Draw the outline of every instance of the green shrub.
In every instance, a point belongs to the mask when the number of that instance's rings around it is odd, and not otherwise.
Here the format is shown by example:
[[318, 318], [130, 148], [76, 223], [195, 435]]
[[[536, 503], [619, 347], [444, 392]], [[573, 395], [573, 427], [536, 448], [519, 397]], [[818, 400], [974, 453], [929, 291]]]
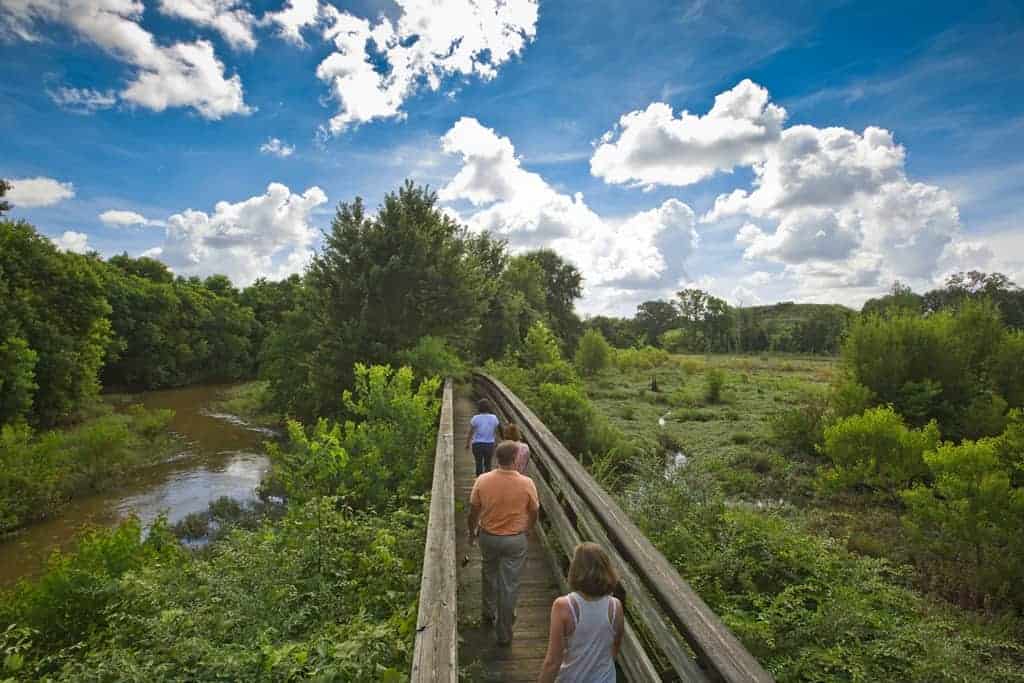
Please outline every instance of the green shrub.
[[537, 321], [529, 329], [518, 355], [518, 360], [521, 366], [528, 369], [541, 365], [562, 360], [561, 349], [557, 338], [543, 322]]
[[[874, 393], [866, 387], [854, 381], [847, 379], [836, 384], [827, 398], [831, 418], [843, 418], [861, 414], [875, 403]], [[819, 401], [825, 398], [816, 396], [814, 400]]]
[[591, 427], [598, 419], [598, 413], [579, 387], [568, 385], [545, 383], [540, 386], [538, 400], [538, 412], [544, 422], [571, 452], [579, 457], [591, 450]]
[[733, 444], [742, 445], [751, 443], [754, 439], [753, 435], [748, 432], [738, 432], [731, 435], [730, 440]]
[[650, 370], [665, 365], [670, 359], [669, 353], [663, 349], [650, 346], [645, 346], [640, 348], [616, 349], [614, 353], [614, 362], [619, 371]]
[[398, 353], [397, 358], [401, 364], [410, 366], [419, 378], [439, 378], [443, 381], [447, 377], [462, 379], [468, 375], [468, 366], [446, 340], [438, 337], [430, 336], [424, 336], [419, 339], [413, 348]]
[[972, 576], [977, 593], [1003, 599], [1016, 597], [1018, 604], [1024, 604], [1019, 589], [1020, 583], [1024, 578], [1024, 489], [1013, 488], [1008, 470], [998, 456], [996, 443], [990, 439], [976, 442], [965, 441], [958, 445], [945, 444], [923, 455], [934, 481], [931, 486], [919, 485], [901, 494], [908, 511], [904, 520], [917, 546], [944, 562], [953, 561], [958, 567], [954, 572], [960, 582], [969, 582]]
[[90, 531], [80, 537], [73, 554], [55, 552], [49, 559], [45, 573], [38, 580], [23, 580], [0, 601], [0, 624], [17, 624], [31, 629], [36, 633], [35, 644], [55, 648], [73, 644], [104, 628], [109, 619], [108, 608], [119, 598], [118, 581], [126, 572], [140, 568], [148, 562], [167, 562], [169, 570], [181, 560], [179, 546], [168, 530], [165, 520], [159, 519], [150, 529], [146, 539], [142, 540], [140, 522], [133, 517], [115, 528]]
[[[1003, 432], [1007, 424], [1007, 401], [997, 394], [983, 393], [975, 397], [956, 420], [958, 426], [957, 432], [965, 438], [972, 439], [998, 435]], [[1024, 365], [1024, 357], [1020, 360]]]
[[725, 375], [723, 371], [717, 368], [707, 370], [706, 378], [705, 401], [714, 404], [722, 401], [722, 391], [725, 384]]
[[819, 445], [823, 443], [827, 406], [825, 396], [816, 391], [804, 394], [796, 405], [779, 411], [768, 419], [774, 441], [787, 454], [809, 455], [814, 453]]
[[613, 351], [599, 330], [595, 329], [590, 329], [585, 332], [580, 341], [575, 356], [575, 362], [581, 373], [587, 376], [594, 375], [606, 369], [610, 364]]
[[935, 448], [939, 442], [939, 429], [933, 421], [920, 430], [909, 429], [898, 414], [890, 406], [866, 410], [862, 415], [842, 419], [824, 429], [824, 452], [832, 461], [834, 468], [829, 475], [833, 483], [843, 486], [864, 485], [883, 490], [895, 499], [899, 490], [928, 474], [922, 454]]
[[[86, 540], [89, 559], [70, 560], [76, 569], [23, 586], [15, 602], [0, 605], [2, 616], [38, 630], [22, 671], [27, 679], [70, 680], [178, 681], [183, 680], [331, 680], [364, 683], [401, 679], [411, 664], [425, 518], [400, 511], [383, 514], [365, 514], [339, 510], [334, 498], [294, 506], [285, 518], [252, 531], [236, 530], [200, 556], [184, 556], [173, 542], [163, 545], [163, 556], [139, 541], [138, 525], [103, 541], [102, 563]], [[59, 651], [51, 643], [74, 643]]]
[[367, 366], [358, 363], [355, 368], [355, 392], [344, 392], [343, 399], [346, 411], [359, 422], [350, 420], [342, 424], [320, 419], [308, 435], [300, 422], [288, 422], [288, 443], [283, 447], [270, 443], [271, 480], [278, 482], [291, 500], [302, 501], [318, 496], [342, 496], [349, 504], [360, 508], [381, 506], [386, 507], [425, 490], [431, 467], [439, 402], [437, 395], [440, 381], [435, 378], [423, 380], [414, 391], [412, 370], [406, 367], [394, 370], [387, 366]]

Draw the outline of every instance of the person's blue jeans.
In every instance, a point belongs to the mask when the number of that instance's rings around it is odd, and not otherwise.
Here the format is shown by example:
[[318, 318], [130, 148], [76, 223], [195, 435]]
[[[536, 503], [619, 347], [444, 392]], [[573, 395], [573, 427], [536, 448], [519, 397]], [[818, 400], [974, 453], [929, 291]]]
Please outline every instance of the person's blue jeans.
[[491, 467], [491, 462], [495, 446], [494, 443], [476, 442], [472, 444], [472, 452], [475, 460], [476, 470], [476, 477], [484, 473], [490, 471]]

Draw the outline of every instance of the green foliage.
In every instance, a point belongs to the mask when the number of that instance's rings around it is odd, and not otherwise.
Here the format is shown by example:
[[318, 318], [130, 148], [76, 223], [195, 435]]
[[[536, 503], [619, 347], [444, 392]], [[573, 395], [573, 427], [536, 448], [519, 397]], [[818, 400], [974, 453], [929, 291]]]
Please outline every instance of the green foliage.
[[1018, 487], [1024, 487], [1024, 411], [1015, 408], [1008, 414], [1006, 430], [1000, 436], [992, 440], [999, 458], [1010, 475], [1014, 485]]
[[592, 329], [586, 331], [582, 337], [575, 355], [575, 362], [583, 375], [594, 375], [606, 369], [611, 364], [612, 349], [601, 333], [596, 330]]
[[992, 440], [965, 441], [958, 445], [944, 444], [924, 456], [933, 480], [931, 486], [919, 485], [901, 494], [907, 509], [905, 522], [919, 548], [942, 561], [959, 565], [957, 573], [965, 583], [973, 580], [977, 593], [1003, 599], [1020, 595], [1018, 588], [1024, 576], [1024, 564], [1021, 559], [1024, 548], [1024, 489], [1012, 488], [1010, 475]]
[[995, 352], [992, 360], [991, 373], [996, 391], [1000, 395], [1005, 399], [1010, 407], [1015, 408], [1024, 407], [1024, 362], [1020, 359], [1024, 358], [1024, 330], [1019, 329], [1004, 338], [1003, 342]]
[[406, 182], [397, 192], [388, 194], [376, 215], [368, 216], [360, 199], [340, 205], [322, 249], [307, 269], [303, 307], [283, 323], [267, 344], [262, 376], [270, 381], [270, 390], [275, 408], [304, 417], [340, 415], [337, 397], [354, 386], [354, 363], [392, 363], [399, 352], [413, 348], [424, 335], [445, 339], [457, 353], [470, 355], [478, 343], [481, 326], [496, 284], [490, 276], [491, 262], [483, 257], [495, 255], [439, 209], [433, 192]]
[[[665, 345], [665, 336], [680, 324], [679, 310], [673, 303], [664, 301], [655, 300], [641, 303], [638, 307], [634, 320], [635, 326], [649, 343]], [[677, 331], [677, 337], [681, 335], [681, 331]], [[670, 350], [668, 346], [664, 347]]]
[[451, 347], [446, 340], [436, 337], [427, 336], [420, 339], [413, 348], [399, 353], [398, 358], [401, 363], [412, 368], [418, 377], [443, 379], [449, 377], [459, 380], [468, 376], [469, 370], [468, 366]]
[[308, 435], [300, 422], [288, 422], [288, 443], [284, 446], [271, 444], [269, 450], [272, 466], [271, 479], [282, 486], [290, 500], [302, 502], [317, 496], [338, 496], [356, 508], [391, 507], [425, 491], [430, 470], [439, 403], [436, 396], [440, 385], [436, 378], [425, 379], [413, 390], [413, 372], [407, 366], [394, 371], [389, 366], [367, 366], [358, 363], [355, 369], [355, 391], [345, 391], [343, 399], [347, 413], [356, 419], [338, 423], [322, 417]]
[[641, 474], [618, 498], [646, 535], [689, 581], [696, 591], [778, 681], [820, 681], [842, 683], [853, 681], [910, 681], [918, 683], [940, 683], [1024, 681], [1019, 662], [1024, 650], [1018, 642], [994, 628], [982, 628], [942, 607], [925, 601], [905, 587], [907, 576], [883, 560], [852, 556], [835, 540], [811, 534], [792, 519], [739, 506], [727, 508], [721, 494], [691, 466], [677, 470], [667, 480], [657, 469]]
[[576, 267], [551, 249], [539, 249], [522, 255], [527, 259], [539, 266], [543, 279], [543, 290], [545, 294], [545, 321], [556, 337], [562, 341], [567, 349], [575, 348], [582, 330], [582, 323], [574, 309], [575, 301], [582, 295], [582, 275]]
[[831, 459], [834, 469], [828, 475], [832, 482], [841, 486], [864, 485], [882, 490], [895, 497], [898, 490], [923, 477], [927, 472], [923, 456], [926, 451], [933, 450], [939, 442], [939, 429], [933, 421], [920, 430], [908, 428], [901, 417], [889, 406], [866, 410], [862, 415], [841, 419], [824, 429], [824, 453]]
[[814, 454], [818, 446], [823, 443], [827, 404], [823, 392], [811, 392], [800, 398], [796, 405], [783, 409], [771, 417], [769, 423], [776, 444], [787, 454], [806, 455]]
[[[947, 436], [955, 439], [997, 434], [1002, 423], [997, 412], [1003, 403], [992, 398], [1005, 390], [1013, 401], [1018, 399], [1011, 384], [1022, 373], [1006, 355], [1015, 351], [1018, 343], [1001, 322], [999, 311], [991, 302], [965, 300], [957, 310], [944, 310], [925, 316], [899, 309], [861, 317], [850, 328], [843, 350], [843, 358], [851, 379], [870, 389], [878, 402], [892, 405], [912, 424], [919, 426], [936, 419]], [[1010, 377], [1010, 384], [999, 378], [1000, 374]]]
[[38, 387], [35, 381], [34, 369], [39, 355], [30, 348], [25, 340], [16, 336], [0, 340], [0, 425], [26, 420], [30, 415], [34, 394]]
[[148, 411], [137, 405], [123, 413], [104, 413], [72, 429], [35, 434], [26, 425], [7, 425], [0, 429], [0, 532], [7, 531], [54, 514], [70, 498], [111, 486], [132, 470], [154, 462], [166, 453], [170, 440], [166, 430], [173, 411]]
[[644, 346], [637, 348], [618, 349], [614, 350], [613, 362], [618, 369], [623, 372], [640, 369], [649, 370], [666, 365], [671, 358], [667, 351], [651, 346]]
[[538, 394], [537, 412], [548, 426], [571, 452], [581, 455], [595, 449], [591, 437], [593, 425], [597, 419], [596, 411], [583, 392], [581, 388], [571, 385], [545, 383], [540, 386]]
[[563, 360], [558, 340], [548, 327], [543, 323], [538, 321], [530, 327], [518, 356], [519, 363], [526, 368], [534, 368], [539, 366], [553, 364]]
[[725, 383], [725, 375], [723, 371], [717, 368], [711, 368], [706, 372], [705, 400], [709, 403], [714, 404], [722, 402], [722, 393]]
[[252, 340], [257, 322], [253, 310], [240, 302], [238, 293], [225, 276], [214, 276], [200, 282], [197, 278], [174, 280], [163, 264], [148, 258], [134, 259], [124, 255], [114, 257], [106, 264], [96, 265], [105, 284], [106, 297], [112, 308], [111, 319], [114, 335], [114, 349], [103, 368], [102, 379], [106, 385], [146, 388], [160, 388], [206, 381], [228, 381], [250, 376], [256, 366]]
[[[12, 602], [4, 601], [1, 623], [29, 625], [38, 632], [25, 654], [23, 676], [34, 678], [44, 672], [52, 680], [118, 680], [141, 681], [218, 680], [322, 680], [368, 682], [388, 680], [410, 670], [419, 566], [423, 541], [423, 517], [399, 511], [383, 515], [365, 515], [337, 509], [335, 499], [323, 499], [294, 507], [281, 522], [263, 524], [254, 531], [236, 530], [199, 556], [184, 557], [162, 532], [140, 543], [138, 524], [88, 537], [78, 555], [62, 563], [36, 583], [23, 584]], [[56, 645], [76, 643], [60, 651]]]
[[44, 575], [37, 580], [22, 581], [0, 601], [0, 624], [15, 624], [33, 630], [35, 644], [56, 648], [73, 644], [103, 630], [108, 622], [107, 610], [119, 597], [118, 580], [128, 572], [149, 563], [167, 563], [176, 566], [181, 555], [176, 540], [171, 536], [164, 520], [158, 520], [150, 528], [147, 537], [143, 541], [139, 521], [133, 517], [113, 530], [91, 530], [79, 538], [74, 554], [54, 553], [50, 558]]
[[[71, 420], [82, 405], [95, 399], [99, 389], [98, 373], [109, 343], [110, 327], [107, 316], [111, 310], [104, 297], [101, 284], [88, 257], [62, 252], [26, 222], [0, 220], [0, 321], [0, 341], [6, 349], [0, 369], [0, 383], [14, 388], [20, 398], [12, 399], [23, 413], [31, 386], [35, 384], [30, 411], [25, 415], [33, 424], [46, 427]], [[31, 363], [32, 379], [26, 374]], [[34, 364], [28, 350], [35, 354]]]

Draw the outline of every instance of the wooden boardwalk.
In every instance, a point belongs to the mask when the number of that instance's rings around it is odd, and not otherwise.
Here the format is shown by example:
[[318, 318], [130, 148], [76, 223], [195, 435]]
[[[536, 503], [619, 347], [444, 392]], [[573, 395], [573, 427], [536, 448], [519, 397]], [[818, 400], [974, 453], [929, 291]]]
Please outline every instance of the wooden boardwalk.
[[[454, 431], [455, 467], [456, 531], [458, 566], [459, 665], [475, 681], [536, 681], [546, 652], [550, 607], [558, 592], [558, 587], [547, 556], [535, 534], [530, 534], [527, 559], [524, 565], [513, 640], [510, 646], [500, 647], [496, 645], [492, 627], [481, 626], [481, 560], [478, 546], [470, 548], [467, 541], [466, 519], [475, 472], [472, 454], [465, 447], [466, 437], [474, 410], [473, 403], [463, 396], [455, 399]], [[468, 551], [469, 564], [462, 565]]]

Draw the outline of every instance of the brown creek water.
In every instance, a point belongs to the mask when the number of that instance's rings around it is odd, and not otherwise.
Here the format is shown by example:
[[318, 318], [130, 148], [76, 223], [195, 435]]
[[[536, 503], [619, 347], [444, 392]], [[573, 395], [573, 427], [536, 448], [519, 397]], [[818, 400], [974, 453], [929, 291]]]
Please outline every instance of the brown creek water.
[[211, 412], [209, 408], [226, 386], [200, 386], [138, 394], [137, 401], [149, 408], [175, 410], [169, 429], [181, 439], [180, 450], [165, 462], [139, 470], [115, 489], [72, 501], [55, 518], [31, 525], [0, 545], [0, 585], [10, 585], [18, 579], [39, 572], [53, 549], [70, 547], [75, 536], [86, 526], [113, 525], [133, 513], [146, 526], [163, 511], [172, 524], [191, 513], [205, 511], [209, 503], [225, 495], [243, 502], [256, 500], [255, 490], [268, 464], [262, 443], [274, 437], [273, 431], [250, 426], [235, 416]]

